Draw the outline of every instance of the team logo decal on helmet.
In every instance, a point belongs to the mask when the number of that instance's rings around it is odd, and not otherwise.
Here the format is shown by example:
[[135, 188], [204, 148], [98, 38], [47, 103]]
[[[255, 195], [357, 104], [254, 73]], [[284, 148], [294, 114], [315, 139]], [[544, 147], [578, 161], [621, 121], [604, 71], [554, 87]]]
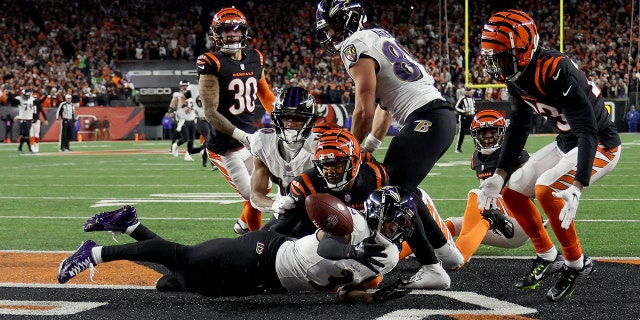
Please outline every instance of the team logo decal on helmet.
[[[283, 141], [287, 143], [293, 143], [305, 140], [310, 135], [318, 117], [317, 104], [315, 98], [303, 88], [299, 87], [290, 87], [279, 92], [274, 103], [273, 110], [271, 115], [277, 135]], [[289, 123], [294, 122], [303, 122], [302, 126], [298, 128], [286, 125], [285, 122]]]
[[322, 0], [317, 4], [316, 19], [316, 28], [322, 44], [330, 54], [335, 55], [339, 53], [343, 41], [357, 31], [361, 30], [367, 18], [360, 3], [348, 0]]
[[535, 52], [538, 46], [539, 38], [537, 27], [533, 19], [523, 11], [511, 9], [494, 14], [483, 27], [481, 39], [481, 56], [485, 62], [485, 67], [488, 73], [495, 79], [501, 81], [516, 81], [532, 59]]
[[365, 202], [365, 212], [368, 225], [372, 233], [378, 233], [389, 240], [397, 244], [401, 243], [405, 239], [411, 237], [414, 230], [414, 220], [417, 210], [417, 201], [415, 197], [405, 189], [401, 187], [391, 186], [386, 186], [376, 190], [370, 194], [368, 198]]

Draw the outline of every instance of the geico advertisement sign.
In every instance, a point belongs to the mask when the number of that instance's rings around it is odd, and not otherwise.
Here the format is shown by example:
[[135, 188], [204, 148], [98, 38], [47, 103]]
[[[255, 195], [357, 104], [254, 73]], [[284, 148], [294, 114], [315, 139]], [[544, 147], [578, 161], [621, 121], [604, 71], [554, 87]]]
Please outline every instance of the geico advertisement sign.
[[139, 94], [142, 95], [171, 95], [172, 93], [172, 89], [170, 88], [140, 88], [139, 90]]

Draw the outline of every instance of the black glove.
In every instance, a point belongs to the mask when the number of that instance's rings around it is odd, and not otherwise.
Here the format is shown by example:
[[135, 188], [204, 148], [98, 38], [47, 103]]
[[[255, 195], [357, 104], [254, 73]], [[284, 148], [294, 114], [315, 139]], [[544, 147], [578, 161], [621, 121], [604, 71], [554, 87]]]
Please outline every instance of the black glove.
[[361, 263], [367, 267], [375, 273], [378, 274], [379, 272], [375, 266], [384, 267], [384, 264], [381, 262], [376, 260], [375, 257], [387, 258], [387, 254], [382, 252], [385, 248], [383, 244], [371, 243], [365, 240], [359, 244], [350, 246], [349, 254], [349, 258], [354, 259]]
[[401, 288], [402, 281], [403, 280], [399, 279], [392, 284], [382, 288], [378, 289], [373, 295], [373, 302], [378, 303], [383, 303], [387, 301], [403, 297], [410, 293], [411, 289]]

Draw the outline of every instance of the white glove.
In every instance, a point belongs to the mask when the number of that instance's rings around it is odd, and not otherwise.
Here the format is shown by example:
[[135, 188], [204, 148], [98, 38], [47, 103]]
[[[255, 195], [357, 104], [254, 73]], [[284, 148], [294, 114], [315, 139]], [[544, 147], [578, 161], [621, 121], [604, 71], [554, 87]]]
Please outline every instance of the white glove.
[[574, 185], [571, 185], [570, 187], [562, 191], [551, 193], [555, 197], [564, 199], [565, 203], [564, 207], [560, 210], [559, 218], [561, 222], [561, 227], [565, 229], [569, 228], [572, 222], [575, 217], [581, 195], [580, 189]]
[[176, 128], [176, 132], [181, 132], [181, 130], [185, 122], [185, 120], [179, 120]]
[[274, 213], [281, 214], [285, 212], [285, 210], [287, 210], [291, 209], [295, 207], [295, 200], [290, 196], [283, 196], [285, 197], [280, 197], [276, 200], [273, 203], [271, 208]]
[[247, 133], [237, 128], [232, 132], [232, 137], [240, 142], [249, 150], [251, 150], [250, 145], [252, 134]]
[[480, 192], [478, 195], [478, 207], [481, 211], [486, 210], [493, 208], [497, 208], [496, 200], [501, 191], [504, 184], [504, 178], [498, 174], [493, 174], [492, 176], [484, 180], [479, 186]]

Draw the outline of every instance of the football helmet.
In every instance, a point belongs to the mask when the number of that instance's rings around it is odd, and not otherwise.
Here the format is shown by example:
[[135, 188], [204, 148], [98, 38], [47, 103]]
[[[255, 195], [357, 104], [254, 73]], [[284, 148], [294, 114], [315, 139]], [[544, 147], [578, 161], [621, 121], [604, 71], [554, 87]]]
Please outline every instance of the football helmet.
[[538, 46], [539, 38], [537, 26], [532, 18], [526, 13], [519, 10], [510, 9], [508, 10], [499, 12], [493, 15], [483, 27], [481, 38], [481, 56], [485, 62], [486, 71], [495, 79], [501, 81], [516, 81], [532, 59]]
[[179, 84], [180, 88], [180, 91], [184, 93], [185, 92], [186, 92], [190, 83], [188, 80], [181, 80]]
[[342, 42], [353, 33], [362, 29], [364, 24], [368, 20], [360, 3], [349, 0], [322, 0], [317, 4], [316, 19], [316, 28], [322, 45], [327, 49], [330, 54], [334, 55], [338, 54], [341, 47]]
[[378, 233], [392, 242], [399, 244], [407, 238], [411, 237], [415, 227], [414, 222], [414, 218], [418, 209], [417, 204], [418, 199], [405, 189], [401, 187], [391, 186], [384, 186], [371, 193], [365, 203], [365, 214], [368, 226], [372, 233]]
[[475, 142], [477, 150], [484, 155], [489, 155], [496, 151], [502, 144], [504, 140], [504, 135], [507, 127], [505, 119], [498, 111], [488, 109], [477, 112], [472, 120], [470, 129], [471, 135]]
[[28, 97], [31, 96], [32, 92], [31, 90], [27, 89], [23, 89], [22, 92], [21, 92], [24, 97]]
[[324, 179], [330, 189], [334, 191], [340, 191], [357, 176], [362, 161], [360, 157], [361, 149], [357, 138], [348, 131], [344, 129], [332, 129], [324, 132], [318, 140], [315, 150], [313, 163], [320, 174]]
[[[211, 36], [214, 41], [216, 46], [220, 47], [220, 51], [228, 54], [232, 54], [246, 47], [246, 42], [249, 38], [247, 20], [244, 14], [239, 10], [233, 7], [230, 7], [222, 9], [216, 13], [212, 21], [211, 30]], [[241, 30], [241, 36], [239, 41], [232, 43], [225, 43], [222, 34], [224, 31]]]
[[[278, 138], [287, 143], [293, 143], [305, 140], [310, 134], [314, 126], [318, 116], [317, 106], [315, 98], [305, 89], [300, 87], [290, 87], [279, 92], [274, 103], [271, 116]], [[285, 120], [290, 118], [296, 121], [305, 122], [302, 126], [298, 128], [287, 127]]]

